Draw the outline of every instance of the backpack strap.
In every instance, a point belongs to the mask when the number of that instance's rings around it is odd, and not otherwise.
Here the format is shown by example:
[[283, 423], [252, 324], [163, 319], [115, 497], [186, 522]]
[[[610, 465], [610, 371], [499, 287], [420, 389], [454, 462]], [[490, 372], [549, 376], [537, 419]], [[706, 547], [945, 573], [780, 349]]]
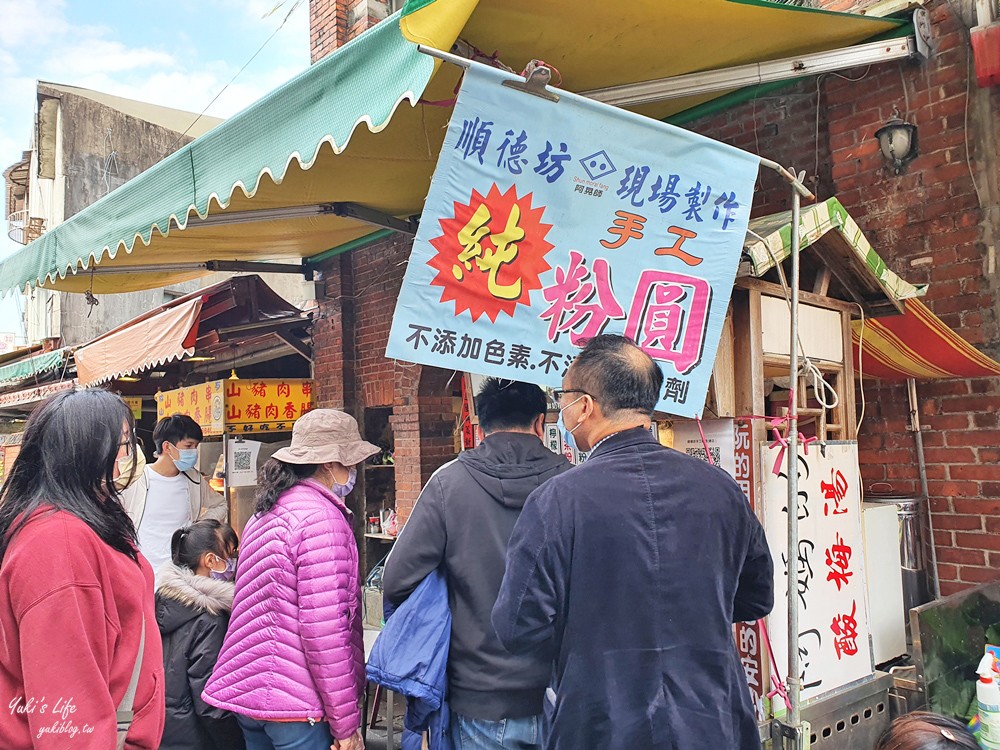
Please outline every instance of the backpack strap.
[[139, 649], [130, 681], [125, 694], [116, 711], [117, 733], [117, 750], [123, 750], [128, 732], [132, 723], [134, 715], [133, 710], [134, 701], [143, 659], [146, 631], [145, 613], [143, 611], [142, 628]]

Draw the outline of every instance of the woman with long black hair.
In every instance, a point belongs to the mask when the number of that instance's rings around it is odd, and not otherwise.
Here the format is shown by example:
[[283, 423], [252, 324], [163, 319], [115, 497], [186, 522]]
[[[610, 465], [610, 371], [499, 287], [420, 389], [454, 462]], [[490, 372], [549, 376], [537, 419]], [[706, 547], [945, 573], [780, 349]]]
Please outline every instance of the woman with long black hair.
[[28, 420], [19, 453], [0, 491], [0, 711], [0, 748], [7, 750], [52, 750], [70, 747], [80, 750], [107, 750], [124, 745], [130, 750], [154, 750], [159, 746], [164, 722], [163, 667], [161, 644], [155, 618], [152, 568], [137, 551], [135, 530], [118, 497], [115, 480], [119, 478], [121, 460], [136, 450], [131, 410], [118, 396], [99, 389], [62, 393], [43, 404]]

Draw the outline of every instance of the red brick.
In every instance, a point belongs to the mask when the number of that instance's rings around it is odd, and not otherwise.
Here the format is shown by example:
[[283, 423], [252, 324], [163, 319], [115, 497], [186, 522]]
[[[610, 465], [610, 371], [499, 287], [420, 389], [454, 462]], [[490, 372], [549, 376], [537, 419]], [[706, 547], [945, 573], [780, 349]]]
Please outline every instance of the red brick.
[[952, 479], [967, 480], [992, 481], [1000, 481], [1000, 465], [949, 465], [949, 472]]
[[960, 548], [986, 550], [993, 550], [1000, 551], [1000, 534], [993, 534], [966, 532], [955, 532], [955, 545]]
[[966, 565], [985, 565], [987, 561], [986, 552], [976, 549], [963, 549], [951, 547], [945, 547], [937, 549], [937, 555], [939, 562], [943, 562]]
[[989, 568], [973, 567], [963, 567], [959, 567], [959, 575], [961, 580], [970, 583], [983, 583], [993, 581], [1000, 577], [1000, 571], [994, 570]]
[[[983, 520], [982, 516], [976, 515], [944, 515], [934, 518], [934, 524], [935, 528], [947, 530], [972, 531], [978, 531], [983, 530]], [[991, 529], [987, 527], [986, 531], [996, 531], [999, 529]]]
[[976, 514], [990, 516], [1000, 515], [1000, 500], [978, 499], [963, 499], [959, 498], [952, 501], [955, 512], [961, 514]]
[[965, 589], [969, 588], [969, 584], [965, 584], [952, 581], [948, 581], [942, 580], [940, 583], [940, 589], [943, 596], [949, 596], [953, 594], [959, 593]]
[[[976, 430], [974, 431], [950, 432], [946, 435], [947, 442], [949, 446], [966, 446], [975, 447], [984, 446], [988, 447], [993, 446], [1000, 445], [1000, 431], [994, 430]], [[969, 406], [970, 410], [976, 409], [974, 406]], [[982, 397], [974, 397], [978, 399]]]

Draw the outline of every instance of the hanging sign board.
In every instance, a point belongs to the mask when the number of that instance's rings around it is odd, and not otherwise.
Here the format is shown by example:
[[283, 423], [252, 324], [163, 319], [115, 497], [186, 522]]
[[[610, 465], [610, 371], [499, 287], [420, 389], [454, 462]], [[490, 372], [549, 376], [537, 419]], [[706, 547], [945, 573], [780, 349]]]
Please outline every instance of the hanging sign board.
[[[745, 674], [758, 721], [765, 721], [767, 714], [766, 697], [768, 678], [764, 657], [765, 647], [762, 636], [760, 622], [738, 622], [734, 626], [734, 634], [742, 666]], [[733, 425], [734, 445], [734, 478], [747, 498], [752, 509], [757, 510], [756, 487], [754, 475], [752, 427], [749, 421], [738, 421]]]
[[128, 406], [135, 420], [141, 419], [142, 405], [142, 397], [123, 397], [123, 399]]
[[747, 226], [758, 157], [667, 124], [561, 91], [556, 103], [500, 84], [513, 76], [475, 64], [466, 72], [424, 209], [392, 323], [387, 357], [558, 387], [563, 374], [584, 341], [602, 332], [623, 334], [637, 341], [659, 364], [665, 376], [658, 410], [690, 417], [701, 413]]
[[160, 393], [156, 395], [158, 419], [177, 413], [189, 415], [200, 425], [206, 436], [268, 432], [289, 432], [295, 420], [313, 408], [313, 381], [296, 379], [232, 380], [227, 379]]
[[158, 420], [174, 414], [183, 414], [192, 418], [202, 429], [205, 436], [218, 436], [224, 433], [224, 387], [226, 380], [215, 381], [156, 394]]
[[[726, 471], [731, 476], [736, 477], [735, 452], [736, 454], [734, 423], [733, 419], [702, 420], [700, 431], [698, 422], [690, 421], [674, 421], [673, 426], [673, 448], [704, 461], [711, 455], [712, 463]], [[704, 441], [701, 437], [704, 432]], [[706, 443], [708, 451], [706, 455]]]
[[[803, 702], [874, 673], [869, 638], [862, 532], [860, 486], [856, 442], [834, 442], [822, 447], [815, 443], [806, 452], [800, 447], [798, 466], [799, 512], [798, 576], [796, 584], [799, 597], [799, 647]], [[781, 445], [762, 443], [760, 468], [764, 477], [764, 527], [775, 565], [775, 607], [767, 620], [778, 671], [784, 676], [787, 663], [788, 636], [787, 631], [787, 484], [786, 464], [780, 460]]]
[[230, 487], [254, 486], [257, 482], [258, 457], [262, 443], [257, 441], [245, 440], [231, 440], [228, 444], [228, 455], [227, 459], [229, 468], [228, 482]]

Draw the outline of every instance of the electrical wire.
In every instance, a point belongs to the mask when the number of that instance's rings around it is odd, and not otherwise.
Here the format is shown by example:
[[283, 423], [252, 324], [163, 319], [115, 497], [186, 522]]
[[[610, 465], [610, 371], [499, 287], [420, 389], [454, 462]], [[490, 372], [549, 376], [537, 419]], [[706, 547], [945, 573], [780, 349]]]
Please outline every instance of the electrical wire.
[[[173, 152], [189, 132], [221, 96], [236, 80], [264, 49], [285, 25], [294, 11], [300, 6], [302, 0], [297, 0], [274, 31], [265, 40], [229, 81], [201, 111], [197, 116], [171, 145], [164, 154], [164, 157]], [[280, 7], [279, 3], [266, 15], [270, 15]]]
[[861, 319], [861, 326], [859, 336], [858, 359], [859, 385], [861, 396], [861, 410], [856, 423], [856, 434], [859, 433], [865, 417], [866, 407], [866, 400], [864, 388], [863, 352], [864, 342], [864, 335], [866, 322], [864, 308], [859, 304], [855, 303], [860, 311]]

